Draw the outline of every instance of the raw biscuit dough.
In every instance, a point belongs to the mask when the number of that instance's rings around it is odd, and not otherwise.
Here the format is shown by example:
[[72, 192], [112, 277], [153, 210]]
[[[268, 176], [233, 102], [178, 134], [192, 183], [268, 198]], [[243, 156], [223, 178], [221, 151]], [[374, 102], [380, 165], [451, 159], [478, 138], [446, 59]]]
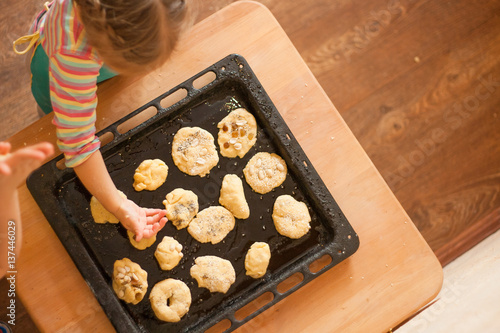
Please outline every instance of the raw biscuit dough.
[[162, 160], [158, 159], [148, 159], [143, 161], [135, 171], [134, 178], [134, 182], [133, 186], [136, 191], [140, 191], [145, 190], [154, 191], [164, 183], [167, 177], [168, 173], [168, 166]]
[[235, 271], [230, 261], [214, 256], [203, 256], [195, 259], [195, 264], [190, 268], [190, 273], [193, 278], [197, 280], [199, 287], [206, 288], [211, 292], [217, 292], [226, 293], [230, 287], [235, 281]]
[[179, 280], [169, 278], [159, 282], [152, 288], [149, 298], [150, 300], [151, 306], [157, 318], [163, 321], [170, 322], [178, 322], [189, 310], [191, 303], [191, 294], [187, 285], [183, 282]]
[[277, 198], [274, 205], [272, 217], [277, 231], [282, 235], [293, 239], [297, 239], [305, 235], [309, 231], [311, 218], [307, 207], [305, 203], [296, 200], [289, 195], [282, 195]]
[[168, 236], [164, 236], [163, 240], [159, 243], [155, 252], [155, 256], [162, 270], [170, 270], [177, 266], [183, 256], [182, 249], [182, 245], [178, 241], [173, 238]]
[[115, 292], [118, 297], [128, 303], [137, 304], [142, 300], [148, 289], [147, 276], [147, 272], [141, 268], [138, 264], [133, 262], [127, 258], [123, 258], [122, 260], [116, 260], [114, 265], [112, 285]]
[[213, 167], [218, 163], [219, 159], [214, 142], [213, 136], [207, 131], [198, 127], [183, 127], [175, 134], [172, 145], [172, 155], [175, 165], [183, 172], [189, 175], [203, 177], [208, 174]]
[[[93, 218], [95, 222], [101, 224], [109, 222], [110, 223], [115, 224], [119, 223], [119, 221], [115, 216], [105, 209], [99, 201], [93, 195], [90, 202], [91, 213]], [[121, 197], [127, 199], [126, 195], [122, 192], [118, 191]]]
[[246, 274], [255, 279], [260, 278], [264, 276], [267, 270], [271, 256], [270, 248], [268, 244], [264, 242], [255, 242], [250, 248], [247, 253], [245, 259], [245, 264]]
[[226, 236], [235, 226], [235, 220], [233, 214], [225, 208], [221, 206], [211, 206], [199, 212], [196, 218], [192, 220], [188, 227], [188, 231], [194, 239], [202, 243], [206, 243], [211, 242], [212, 244], [216, 244], [223, 240]]
[[128, 230], [127, 229], [127, 234], [129, 238], [131, 245], [140, 250], [143, 250], [149, 247], [155, 243], [156, 239], [156, 234], [149, 238], [142, 238], [141, 241], [137, 242], [134, 237], [135, 237], [135, 235], [132, 231]]
[[257, 126], [256, 121], [253, 115], [243, 108], [239, 108], [231, 112], [217, 124], [218, 129], [219, 127], [218, 139], [221, 155], [225, 157], [233, 158], [237, 156], [241, 158], [246, 154], [255, 143], [257, 138]]
[[265, 194], [269, 192], [274, 188], [282, 184], [286, 178], [287, 172], [287, 167], [285, 161], [279, 156], [273, 153], [272, 154], [265, 152], [260, 152], [253, 156], [246, 165], [243, 171], [246, 181], [256, 193]]
[[232, 174], [228, 174], [224, 176], [221, 188], [220, 194], [219, 203], [230, 211], [236, 218], [241, 219], [247, 219], [250, 214], [249, 206], [245, 198], [242, 180], [236, 175]]
[[188, 226], [197, 213], [199, 208], [197, 195], [194, 192], [178, 188], [171, 192], [166, 195], [166, 200], [163, 201], [163, 203], [167, 212], [166, 216], [173, 224], [178, 230], [182, 229]]

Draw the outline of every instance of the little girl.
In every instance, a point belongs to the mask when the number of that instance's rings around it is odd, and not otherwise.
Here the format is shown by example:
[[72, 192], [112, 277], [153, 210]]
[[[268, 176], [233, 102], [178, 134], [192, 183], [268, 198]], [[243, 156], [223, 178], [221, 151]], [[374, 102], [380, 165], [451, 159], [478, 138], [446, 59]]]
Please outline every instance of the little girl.
[[25, 53], [16, 50], [16, 45], [30, 40], [30, 46], [35, 45], [30, 67], [32, 74], [32, 92], [43, 113], [53, 112], [59, 149], [64, 153], [67, 167], [72, 168], [90, 193], [96, 197], [107, 210], [114, 214], [127, 229], [135, 233], [137, 241], [153, 236], [166, 224], [165, 210], [142, 208], [120, 196], [108, 173], [99, 149], [101, 144], [95, 134], [95, 128], [97, 97], [96, 92], [98, 83], [117, 74], [132, 75], [154, 69], [164, 63], [172, 52], [186, 21], [187, 6], [184, 0], [55, 0], [46, 6], [46, 10], [39, 14], [32, 27], [35, 33], [13, 43], [17, 53]]

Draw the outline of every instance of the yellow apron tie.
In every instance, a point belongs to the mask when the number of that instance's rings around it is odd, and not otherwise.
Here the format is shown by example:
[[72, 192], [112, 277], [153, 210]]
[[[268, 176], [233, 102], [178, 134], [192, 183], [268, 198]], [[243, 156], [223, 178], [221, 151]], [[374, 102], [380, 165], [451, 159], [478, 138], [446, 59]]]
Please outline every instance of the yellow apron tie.
[[[22, 55], [28, 52], [38, 40], [40, 36], [39, 30], [35, 32], [35, 33], [18, 38], [17, 40], [13, 42], [13, 48], [15, 53], [19, 55]], [[29, 44], [25, 49], [21, 51], [17, 50], [17, 45], [23, 44], [27, 42], [29, 42]]]
[[[35, 44], [38, 40], [40, 36], [39, 30], [35, 32], [35, 33], [18, 38], [17, 40], [13, 42], [13, 48], [15, 53], [19, 55], [22, 55], [28, 52]], [[26, 43], [26, 42], [30, 42], [29, 43], [25, 50], [19, 51], [17, 48], [18, 45]], [[49, 2], [45, 2], [44, 7], [47, 12], [49, 9]]]

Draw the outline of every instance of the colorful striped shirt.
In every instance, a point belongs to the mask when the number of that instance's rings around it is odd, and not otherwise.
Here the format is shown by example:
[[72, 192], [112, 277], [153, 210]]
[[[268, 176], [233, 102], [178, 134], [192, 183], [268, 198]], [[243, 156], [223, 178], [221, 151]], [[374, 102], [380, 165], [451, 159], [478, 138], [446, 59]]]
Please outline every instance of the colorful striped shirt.
[[49, 58], [49, 75], [50, 97], [54, 115], [53, 122], [56, 126], [57, 142], [59, 148], [65, 155], [67, 167], [74, 167], [81, 164], [100, 148], [100, 143], [95, 134], [95, 128], [97, 97], [97, 77], [103, 64], [93, 47], [88, 44], [84, 27], [75, 14], [75, 9], [72, 0], [55, 0], [40, 26], [40, 43]]

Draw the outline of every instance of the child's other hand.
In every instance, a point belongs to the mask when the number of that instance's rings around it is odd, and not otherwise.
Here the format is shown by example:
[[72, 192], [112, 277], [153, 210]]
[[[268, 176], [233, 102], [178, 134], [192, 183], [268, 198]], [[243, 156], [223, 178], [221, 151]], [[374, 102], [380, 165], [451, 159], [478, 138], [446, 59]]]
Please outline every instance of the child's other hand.
[[131, 231], [135, 234], [135, 240], [139, 241], [143, 238], [149, 238], [155, 235], [158, 231], [162, 229], [168, 220], [165, 216], [167, 211], [159, 209], [149, 209], [140, 207], [130, 200], [124, 199], [121, 204], [116, 214], [115, 214], [125, 228]]
[[10, 153], [11, 146], [10, 143], [4, 142], [0, 142], [0, 155], [4, 155], [0, 157], [0, 186], [5, 187], [17, 188], [26, 178], [32, 171], [39, 167], [46, 158], [54, 153], [54, 149], [52, 144], [45, 142], [26, 147]]

